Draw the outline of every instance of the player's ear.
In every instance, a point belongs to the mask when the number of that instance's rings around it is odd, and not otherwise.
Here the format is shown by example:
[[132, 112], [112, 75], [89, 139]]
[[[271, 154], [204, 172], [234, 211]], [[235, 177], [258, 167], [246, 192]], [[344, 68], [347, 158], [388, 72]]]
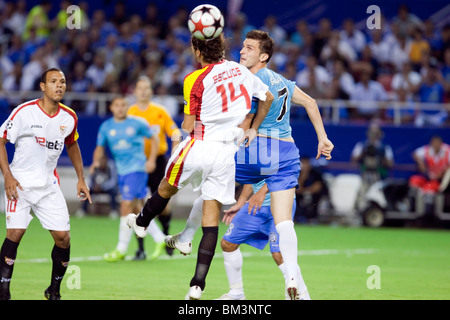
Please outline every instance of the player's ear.
[[260, 62], [266, 62], [268, 60], [269, 56], [267, 53], [261, 53], [259, 58]]
[[39, 85], [42, 92], [46, 91], [45, 90], [45, 85], [46, 87], [45, 83], [41, 82], [40, 83]]

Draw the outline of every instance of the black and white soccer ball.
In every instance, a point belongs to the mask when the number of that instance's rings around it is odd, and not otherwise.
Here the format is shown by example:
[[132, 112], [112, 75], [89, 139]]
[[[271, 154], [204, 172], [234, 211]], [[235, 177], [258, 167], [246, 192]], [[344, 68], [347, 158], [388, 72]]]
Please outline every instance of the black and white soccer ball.
[[220, 10], [216, 7], [212, 5], [206, 4], [202, 4], [193, 9], [190, 14], [188, 22], [188, 27], [192, 35], [198, 39], [203, 40], [209, 40], [213, 39], [217, 37], [223, 32], [224, 24], [224, 18]]

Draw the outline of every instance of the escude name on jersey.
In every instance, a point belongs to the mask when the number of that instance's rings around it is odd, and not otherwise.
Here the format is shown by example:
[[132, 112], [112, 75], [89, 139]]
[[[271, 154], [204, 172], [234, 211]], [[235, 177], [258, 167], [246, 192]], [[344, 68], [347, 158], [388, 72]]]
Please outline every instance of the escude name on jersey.
[[242, 75], [241, 71], [240, 71], [239, 67], [236, 67], [225, 71], [213, 76], [214, 84], [216, 84], [224, 80], [230, 79], [234, 77], [236, 77]]

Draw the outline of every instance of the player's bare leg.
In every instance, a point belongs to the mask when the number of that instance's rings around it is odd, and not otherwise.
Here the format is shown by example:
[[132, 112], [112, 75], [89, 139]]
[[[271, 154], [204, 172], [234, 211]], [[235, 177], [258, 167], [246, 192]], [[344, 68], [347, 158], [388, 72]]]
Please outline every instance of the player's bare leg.
[[0, 251], [0, 300], [7, 300], [11, 299], [10, 290], [10, 284], [12, 276], [14, 266], [17, 254], [17, 249], [20, 242], [26, 230], [27, 229], [7, 229], [7, 234]]
[[60, 292], [60, 286], [63, 278], [68, 266], [70, 258], [70, 231], [50, 231], [55, 243], [51, 254], [52, 260], [52, 266], [51, 281], [50, 286], [46, 289], [44, 294], [46, 299], [51, 300], [60, 300], [61, 297]]
[[205, 287], [205, 280], [214, 255], [218, 237], [218, 227], [220, 215], [220, 211], [222, 207], [221, 203], [215, 200], [204, 200], [203, 205], [203, 210], [202, 225], [203, 235], [199, 245], [196, 268], [194, 276], [191, 280], [190, 284], [190, 288], [186, 298], [192, 300], [199, 300]]
[[296, 299], [298, 295], [298, 278], [297, 269], [298, 265], [297, 258], [297, 246], [298, 248], [297, 236], [294, 229], [294, 224], [292, 220], [292, 205], [294, 198], [295, 188], [291, 188], [291, 189], [273, 192], [271, 192], [271, 211], [273, 215], [276, 228], [279, 235], [279, 243], [280, 251], [286, 266], [286, 275], [287, 273], [286, 288], [287, 292], [291, 299]]

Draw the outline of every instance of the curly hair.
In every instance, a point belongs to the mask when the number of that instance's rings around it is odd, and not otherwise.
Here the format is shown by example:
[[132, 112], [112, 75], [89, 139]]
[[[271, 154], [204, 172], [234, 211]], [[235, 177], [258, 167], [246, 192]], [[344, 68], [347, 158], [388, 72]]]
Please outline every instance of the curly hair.
[[213, 39], [207, 40], [200, 40], [192, 36], [191, 39], [191, 43], [194, 50], [199, 50], [203, 59], [207, 63], [214, 63], [219, 61], [224, 58], [225, 54], [226, 47], [225, 40], [223, 34], [220, 34], [219, 36]]

